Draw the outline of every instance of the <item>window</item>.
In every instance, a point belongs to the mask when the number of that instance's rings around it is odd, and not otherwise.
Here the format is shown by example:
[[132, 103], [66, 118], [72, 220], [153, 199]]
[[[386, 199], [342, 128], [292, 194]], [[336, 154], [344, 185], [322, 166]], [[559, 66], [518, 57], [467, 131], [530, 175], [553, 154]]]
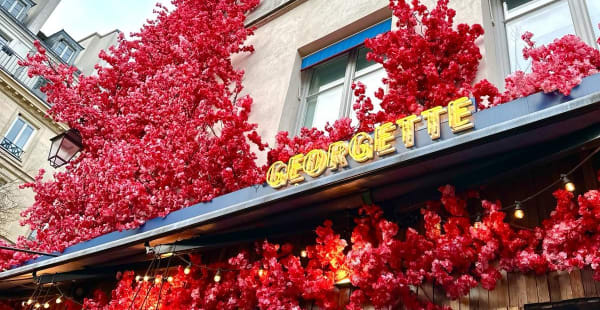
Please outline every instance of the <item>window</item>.
[[[595, 39], [599, 33], [597, 25], [600, 20], [600, 1], [596, 0], [496, 0], [495, 3], [499, 4], [500, 8], [492, 8], [492, 12], [496, 12], [503, 17], [503, 29], [498, 29], [501, 40], [505, 42], [504, 48], [508, 55], [508, 67], [506, 71], [513, 72], [519, 70], [530, 71], [530, 61], [523, 59], [522, 52], [525, 45], [521, 37], [524, 32], [528, 31], [534, 34], [533, 40], [539, 45], [550, 43], [555, 39], [568, 34], [577, 35], [590, 45], [595, 46]], [[590, 36], [595, 31], [596, 37]], [[583, 14], [589, 14], [589, 20], [587, 16]]]
[[55, 45], [54, 50], [64, 61], [68, 63], [75, 52], [73, 48], [68, 45], [67, 44], [64, 40], [59, 40]]
[[20, 159], [24, 149], [34, 132], [34, 127], [22, 118], [18, 117], [14, 122], [2, 140], [1, 147], [8, 152], [13, 156], [18, 159]]
[[[305, 107], [301, 127], [315, 127], [322, 130], [327, 122], [331, 124], [336, 120], [342, 117], [351, 117], [356, 125], [357, 120], [352, 106], [356, 99], [352, 93], [351, 84], [359, 81], [366, 85], [368, 94], [374, 99], [373, 94], [377, 89], [383, 86], [382, 80], [386, 74], [382, 65], [371, 61], [367, 61], [366, 56], [368, 49], [363, 46], [359, 46], [305, 71], [305, 80], [309, 82], [304, 84], [304, 103]], [[378, 102], [373, 101], [374, 105], [378, 108]]]
[[12, 15], [16, 18], [19, 19], [23, 16], [26, 8], [25, 4], [18, 0], [0, 0], [1, 4], [1, 6], [5, 9]]

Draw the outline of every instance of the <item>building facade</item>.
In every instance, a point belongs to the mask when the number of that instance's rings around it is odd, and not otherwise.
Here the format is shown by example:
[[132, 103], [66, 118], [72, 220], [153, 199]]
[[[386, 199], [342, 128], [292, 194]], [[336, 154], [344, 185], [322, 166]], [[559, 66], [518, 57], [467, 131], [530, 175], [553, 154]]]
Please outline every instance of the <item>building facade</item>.
[[47, 158], [50, 145], [50, 138], [66, 130], [64, 125], [55, 122], [45, 116], [50, 106], [40, 88], [45, 82], [37, 77], [30, 78], [27, 74], [27, 69], [19, 65], [19, 61], [25, 59], [28, 54], [35, 52], [34, 41], [41, 41], [52, 62], [74, 65], [78, 67], [80, 63], [91, 73], [89, 66], [93, 69], [93, 63], [97, 62], [99, 49], [106, 48], [115, 42], [110, 40], [98, 43], [90, 51], [85, 51], [83, 45], [88, 45], [89, 36], [80, 44], [63, 30], [47, 36], [40, 29], [61, 0], [3, 0], [0, 4], [0, 80], [1, 86], [0, 97], [0, 135], [2, 139], [0, 146], [0, 190], [2, 197], [2, 222], [0, 226], [0, 236], [13, 243], [18, 236], [30, 234], [28, 229], [19, 225], [18, 216], [21, 211], [33, 203], [33, 192], [28, 189], [19, 190], [19, 185], [32, 181], [40, 169], [46, 170], [48, 175], [54, 171], [48, 163]]
[[[600, 168], [600, 158], [594, 151], [600, 144], [600, 74], [588, 77], [568, 96], [537, 93], [490, 109], [472, 111], [472, 128], [456, 133], [447, 118], [443, 119], [438, 140], [432, 140], [425, 125], [415, 127], [414, 145], [405, 148], [399, 141], [394, 154], [362, 163], [349, 161], [347, 169], [329, 173], [278, 189], [265, 185], [248, 188], [173, 212], [165, 217], [151, 220], [138, 229], [111, 233], [71, 247], [57, 257], [41, 257], [22, 266], [0, 273], [0, 297], [24, 302], [39, 285], [48, 284], [59, 286], [76, 301], [91, 296], [95, 289], [111, 290], [115, 286], [114, 272], [133, 269], [142, 273], [157, 256], [148, 255], [150, 248], [157, 255], [200, 251], [211, 260], [218, 260], [241, 244], [284, 235], [301, 244], [313, 235], [312, 230], [325, 219], [345, 219], [347, 212], [354, 212], [364, 203], [375, 202], [395, 217], [402, 228], [415, 225], [414, 216], [426, 201], [436, 196], [438, 186], [451, 183], [461, 189], [482, 188], [486, 195], [507, 205], [529, 196], [576, 167], [570, 175], [580, 194], [599, 187], [595, 172]], [[259, 132], [272, 146], [276, 133], [283, 130], [297, 135], [301, 127], [322, 127], [341, 117], [353, 117], [351, 84], [359, 80], [375, 90], [386, 73], [380, 65], [367, 61], [364, 40], [390, 30], [395, 24], [387, 0], [352, 1], [342, 0], [264, 0], [248, 17], [248, 26], [256, 27], [255, 35], [248, 40], [257, 52], [250, 55], [236, 55], [235, 66], [245, 70], [244, 88], [255, 100], [250, 120], [259, 124]], [[456, 23], [482, 24], [486, 35], [476, 42], [483, 56], [476, 80], [487, 79], [500, 87], [507, 74], [530, 66], [520, 56], [523, 45], [518, 39], [524, 30], [534, 32], [537, 44], [544, 44], [566, 34], [576, 34], [589, 45], [598, 48], [600, 4], [597, 0], [452, 0], [449, 5], [457, 12]], [[553, 272], [541, 275], [504, 272], [495, 290], [488, 291], [478, 286], [462, 299], [449, 300], [440, 288], [432, 285], [414, 288], [420, 297], [456, 309], [595, 309], [600, 307], [600, 284], [592, 279], [592, 270], [578, 269], [570, 272]], [[506, 219], [510, 224], [520, 227], [536, 227], [551, 214], [555, 204], [549, 191], [534, 197], [525, 207], [526, 217]], [[49, 137], [63, 129], [59, 124], [48, 124], [47, 134], [38, 133], [39, 141], [22, 145], [24, 158], [32, 157], [31, 168], [43, 166]], [[84, 51], [73, 50], [83, 74], [93, 74], [93, 65], [81, 59], [87, 50], [94, 51], [105, 42], [115, 43], [117, 33], [102, 36], [94, 34], [78, 42]], [[30, 111], [31, 125], [21, 125], [19, 133], [36, 132], [44, 120], [41, 116], [46, 107], [40, 99], [38, 115]], [[347, 304], [352, 287], [339, 289], [340, 305]], [[19, 123], [20, 114], [14, 108], [4, 124]], [[39, 144], [43, 153], [38, 157], [29, 147]], [[23, 175], [23, 181], [29, 180], [23, 169], [15, 169], [14, 175]], [[59, 33], [49, 37], [50, 42], [63, 35]], [[16, 168], [18, 160], [7, 156]], [[33, 92], [28, 98], [39, 99]], [[425, 4], [432, 6], [435, 1], [429, 0]], [[307, 303], [306, 308], [318, 309]]]

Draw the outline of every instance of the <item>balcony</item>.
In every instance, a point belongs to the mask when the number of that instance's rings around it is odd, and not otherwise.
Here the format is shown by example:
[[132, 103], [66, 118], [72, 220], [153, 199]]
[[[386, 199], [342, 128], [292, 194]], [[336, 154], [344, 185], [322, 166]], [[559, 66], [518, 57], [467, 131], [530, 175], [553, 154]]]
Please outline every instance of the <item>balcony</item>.
[[23, 59], [10, 48], [6, 45], [2, 45], [0, 48], [0, 69], [4, 70], [8, 74], [16, 80], [33, 93], [46, 104], [46, 95], [41, 92], [39, 88], [43, 85], [42, 80], [38, 77], [29, 77], [27, 73], [27, 68], [19, 65], [19, 61]]
[[5, 137], [3, 137], [1, 144], [0, 142], [0, 147], [6, 151], [15, 158], [20, 161], [21, 157], [21, 156], [24, 152], [24, 150], [19, 147], [20, 146], [15, 145], [12, 141]]

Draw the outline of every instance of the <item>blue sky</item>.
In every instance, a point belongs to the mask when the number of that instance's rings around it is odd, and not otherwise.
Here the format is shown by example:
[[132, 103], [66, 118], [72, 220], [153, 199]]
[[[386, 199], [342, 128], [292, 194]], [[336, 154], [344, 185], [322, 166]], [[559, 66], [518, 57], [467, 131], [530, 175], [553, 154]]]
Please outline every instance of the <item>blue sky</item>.
[[154, 16], [153, 11], [157, 2], [165, 4], [170, 4], [170, 0], [62, 0], [41, 30], [48, 35], [64, 28], [72, 37], [78, 40], [94, 32], [104, 34], [117, 28], [124, 32], [127, 36], [130, 32], [136, 32], [145, 22], [149, 18]]

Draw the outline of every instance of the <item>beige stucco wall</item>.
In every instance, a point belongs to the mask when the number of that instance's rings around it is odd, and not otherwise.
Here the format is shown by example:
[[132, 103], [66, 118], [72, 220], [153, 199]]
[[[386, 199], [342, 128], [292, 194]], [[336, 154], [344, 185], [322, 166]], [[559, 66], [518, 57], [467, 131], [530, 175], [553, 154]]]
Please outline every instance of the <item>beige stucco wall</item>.
[[[245, 77], [244, 81], [245, 91], [253, 97], [255, 102], [250, 120], [259, 124], [259, 133], [273, 146], [276, 133], [280, 130], [294, 131], [299, 107], [300, 67], [302, 57], [327, 46], [391, 16], [391, 12], [387, 8], [388, 0], [364, 0], [358, 1], [336, 0], [309, 0], [300, 1], [263, 22], [259, 22], [254, 36], [248, 39], [248, 43], [253, 45], [256, 51], [252, 54], [237, 55], [233, 60], [237, 67], [245, 70]], [[456, 22], [483, 23], [481, 0], [453, 0], [450, 6], [457, 11]], [[484, 39], [479, 39], [478, 44], [484, 56], [477, 79], [485, 78], [490, 74], [485, 59]], [[435, 0], [425, 0], [426, 5], [432, 5]], [[261, 161], [265, 160], [265, 154], [261, 154]]]
[[4, 150], [0, 148], [0, 179], [10, 183], [11, 191], [14, 195], [14, 199], [19, 205], [18, 209], [13, 210], [14, 221], [8, 224], [0, 225], [0, 234], [14, 242], [19, 235], [26, 235], [29, 231], [27, 227], [20, 226], [18, 220], [18, 214], [33, 203], [34, 193], [29, 189], [18, 189], [18, 185], [28, 182], [32, 182], [41, 167], [46, 170], [46, 179], [56, 170], [49, 166], [47, 159], [50, 146], [50, 138], [63, 130], [58, 124], [52, 122], [43, 116], [46, 108], [40, 100], [9, 77], [2, 71], [0, 71], [0, 138], [5, 136], [14, 121], [19, 115], [29, 122], [35, 128], [35, 132], [26, 145], [20, 161], [11, 156]]
[[98, 62], [102, 66], [106, 66], [106, 62], [102, 60], [99, 62], [98, 56], [101, 50], [107, 50], [109, 47], [117, 44], [120, 32], [118, 29], [103, 35], [96, 33], [92, 34], [78, 42], [84, 49], [77, 57], [74, 64], [82, 73], [83, 75], [90, 76], [96, 72], [95, 66]]

